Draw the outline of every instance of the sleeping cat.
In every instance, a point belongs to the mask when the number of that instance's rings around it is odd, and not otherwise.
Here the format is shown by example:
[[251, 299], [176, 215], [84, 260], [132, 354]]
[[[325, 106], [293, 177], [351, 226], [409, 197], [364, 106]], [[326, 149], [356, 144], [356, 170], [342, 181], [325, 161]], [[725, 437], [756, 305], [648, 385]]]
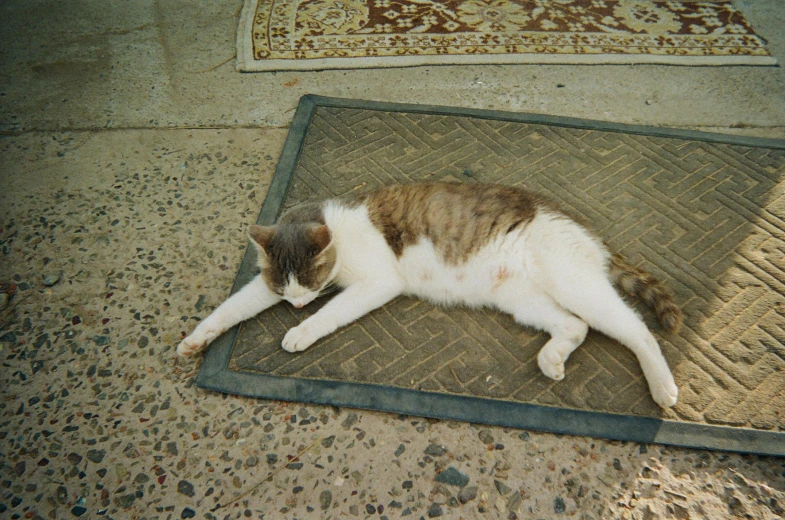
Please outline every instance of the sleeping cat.
[[427, 183], [388, 186], [363, 195], [299, 206], [284, 214], [274, 227], [251, 226], [249, 235], [257, 250], [261, 273], [217, 308], [176, 348], [179, 355], [190, 356], [200, 351], [226, 330], [284, 299], [298, 309], [336, 285], [344, 290], [284, 336], [282, 347], [289, 352], [303, 351], [321, 338], [405, 293], [445, 305], [490, 306], [511, 314], [518, 323], [547, 331], [551, 337], [538, 354], [538, 365], [546, 376], [561, 381], [569, 355], [583, 342], [590, 326], [619, 341], [637, 355], [654, 400], [662, 407], [674, 406], [679, 391], [655, 338], [635, 311], [620, 297], [612, 284], [641, 298], [654, 310], [666, 331], [677, 331], [683, 317], [666, 287], [644, 271], [628, 264], [620, 255], [611, 253], [601, 240], [557, 208], [554, 203], [525, 190], [494, 185], [450, 183]]

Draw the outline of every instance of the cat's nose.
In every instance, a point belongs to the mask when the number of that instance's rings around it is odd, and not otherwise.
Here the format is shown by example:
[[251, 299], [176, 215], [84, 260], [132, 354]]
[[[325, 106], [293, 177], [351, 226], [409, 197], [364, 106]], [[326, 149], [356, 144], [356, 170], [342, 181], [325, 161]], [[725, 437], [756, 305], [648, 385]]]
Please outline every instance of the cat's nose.
[[300, 309], [303, 307], [303, 304], [298, 302], [293, 304], [295, 308]]

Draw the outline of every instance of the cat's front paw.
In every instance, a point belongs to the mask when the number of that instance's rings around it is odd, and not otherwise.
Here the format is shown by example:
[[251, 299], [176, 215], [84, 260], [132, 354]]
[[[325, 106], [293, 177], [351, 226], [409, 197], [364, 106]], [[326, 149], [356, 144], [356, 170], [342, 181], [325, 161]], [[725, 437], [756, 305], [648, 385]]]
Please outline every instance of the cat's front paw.
[[542, 372], [548, 377], [557, 381], [564, 379], [565, 375], [565, 367], [563, 357], [557, 352], [548, 348], [547, 345], [538, 353], [538, 364]]
[[220, 332], [211, 330], [206, 332], [195, 331], [181, 342], [176, 349], [177, 354], [183, 357], [193, 356], [206, 348], [209, 343], [218, 336]]
[[176, 351], [179, 356], [186, 357], [192, 356], [204, 349], [206, 345], [206, 340], [202, 338], [198, 338], [191, 335], [183, 340], [177, 347]]
[[282, 348], [287, 351], [292, 353], [304, 351], [314, 343], [320, 337], [313, 334], [307, 325], [301, 324], [300, 326], [294, 327], [287, 332], [282, 342]]

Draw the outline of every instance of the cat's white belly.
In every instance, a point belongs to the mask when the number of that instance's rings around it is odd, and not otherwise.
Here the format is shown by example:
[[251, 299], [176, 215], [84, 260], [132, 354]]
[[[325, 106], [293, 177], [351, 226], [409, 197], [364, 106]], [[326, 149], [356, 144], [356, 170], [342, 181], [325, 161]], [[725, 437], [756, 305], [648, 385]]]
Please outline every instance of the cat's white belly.
[[521, 238], [514, 234], [486, 245], [464, 263], [457, 265], [447, 265], [429, 240], [422, 240], [417, 244], [406, 249], [399, 259], [399, 273], [403, 280], [406, 293], [441, 304], [460, 304], [472, 306], [481, 306], [493, 304], [497, 300], [500, 293], [505, 292], [516, 286], [523, 287], [525, 280], [529, 279], [526, 258]]

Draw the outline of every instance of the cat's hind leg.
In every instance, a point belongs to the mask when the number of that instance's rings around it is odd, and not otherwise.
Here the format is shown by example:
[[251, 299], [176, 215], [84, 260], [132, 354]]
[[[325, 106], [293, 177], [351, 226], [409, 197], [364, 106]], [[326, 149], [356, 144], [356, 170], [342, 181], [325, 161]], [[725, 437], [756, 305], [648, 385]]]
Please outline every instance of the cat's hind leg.
[[652, 397], [657, 404], [663, 407], [671, 407], [677, 402], [678, 390], [671, 372], [656, 340], [640, 317], [618, 294], [601, 268], [576, 268], [561, 271], [560, 276], [546, 277], [549, 294], [563, 307], [582, 319], [591, 327], [618, 341], [627, 347], [636, 355], [648, 384]]
[[672, 407], [677, 401], [678, 389], [665, 359], [656, 340], [640, 317], [620, 296], [610, 281], [608, 273], [609, 254], [600, 241], [594, 238], [576, 223], [557, 215], [545, 213], [537, 216], [530, 227], [528, 237], [531, 254], [526, 264], [533, 279], [540, 289], [551, 297], [565, 309], [582, 319], [591, 327], [620, 342], [632, 351], [639, 361], [654, 401], [662, 407]]
[[565, 363], [569, 357], [583, 342], [588, 331], [588, 325], [583, 321], [556, 303], [552, 298], [532, 286], [514, 295], [500, 298], [496, 305], [503, 311], [510, 313], [517, 322], [525, 326], [530, 326], [547, 332], [552, 338], [542, 347], [538, 355], [538, 364], [542, 372], [547, 376], [558, 381], [563, 379], [565, 375]]

